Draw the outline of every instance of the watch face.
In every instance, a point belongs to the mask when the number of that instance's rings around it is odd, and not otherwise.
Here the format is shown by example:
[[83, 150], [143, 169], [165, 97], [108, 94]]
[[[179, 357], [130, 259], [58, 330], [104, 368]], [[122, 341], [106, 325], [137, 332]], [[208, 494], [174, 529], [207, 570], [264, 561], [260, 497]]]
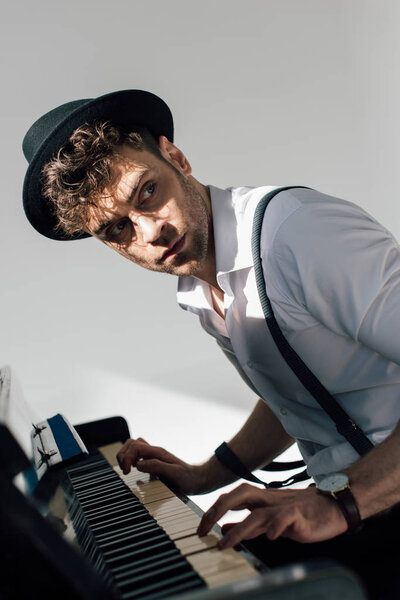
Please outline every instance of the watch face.
[[318, 484], [318, 488], [322, 491], [329, 492], [333, 492], [341, 489], [347, 486], [349, 482], [348, 476], [343, 473], [332, 473], [323, 477]]

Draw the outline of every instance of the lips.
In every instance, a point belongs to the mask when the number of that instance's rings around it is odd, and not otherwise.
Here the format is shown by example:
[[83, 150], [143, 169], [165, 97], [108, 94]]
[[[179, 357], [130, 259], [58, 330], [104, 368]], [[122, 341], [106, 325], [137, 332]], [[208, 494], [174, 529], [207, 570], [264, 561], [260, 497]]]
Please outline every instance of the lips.
[[185, 241], [185, 235], [182, 236], [182, 237], [177, 240], [164, 252], [163, 256], [163, 260], [166, 260], [171, 259], [179, 253], [182, 249], [184, 245]]

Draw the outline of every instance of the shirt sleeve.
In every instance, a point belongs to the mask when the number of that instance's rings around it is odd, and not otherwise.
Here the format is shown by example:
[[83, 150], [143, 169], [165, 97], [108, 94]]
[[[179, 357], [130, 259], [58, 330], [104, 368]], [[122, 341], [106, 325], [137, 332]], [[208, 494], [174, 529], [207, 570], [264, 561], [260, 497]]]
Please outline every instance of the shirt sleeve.
[[297, 308], [308, 312], [318, 321], [338, 334], [348, 336], [400, 365], [400, 252], [398, 243], [386, 229], [360, 208], [352, 204], [332, 199], [332, 201], [310, 203], [301, 206], [283, 223], [277, 232], [271, 249], [269, 263], [275, 283], [290, 303], [295, 304]]

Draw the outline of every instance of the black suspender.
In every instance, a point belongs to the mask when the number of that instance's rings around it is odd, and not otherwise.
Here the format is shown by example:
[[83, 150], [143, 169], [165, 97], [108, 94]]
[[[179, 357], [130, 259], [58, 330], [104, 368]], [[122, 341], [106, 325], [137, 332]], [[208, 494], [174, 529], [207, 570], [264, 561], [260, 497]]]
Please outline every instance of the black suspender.
[[[267, 294], [260, 253], [260, 240], [264, 214], [269, 203], [281, 191], [304, 186], [289, 186], [272, 190], [262, 198], [257, 206], [254, 217], [252, 235], [252, 253], [257, 287], [260, 300], [268, 328], [282, 356], [303, 385], [334, 422], [339, 433], [343, 435], [360, 456], [365, 454], [374, 446], [363, 432], [310, 370], [286, 340], [276, 320]], [[268, 487], [281, 487], [280, 481], [266, 484], [250, 473], [224, 442], [215, 452], [217, 456], [224, 465], [241, 477], [262, 483]], [[271, 468], [269, 464], [264, 470], [277, 470], [279, 463], [271, 463]], [[282, 484], [287, 485], [293, 482], [293, 477]], [[293, 464], [281, 469], [296, 468]], [[308, 478], [304, 476], [296, 481]], [[305, 475], [301, 473], [294, 477]], [[300, 466], [298, 460], [296, 466]]]

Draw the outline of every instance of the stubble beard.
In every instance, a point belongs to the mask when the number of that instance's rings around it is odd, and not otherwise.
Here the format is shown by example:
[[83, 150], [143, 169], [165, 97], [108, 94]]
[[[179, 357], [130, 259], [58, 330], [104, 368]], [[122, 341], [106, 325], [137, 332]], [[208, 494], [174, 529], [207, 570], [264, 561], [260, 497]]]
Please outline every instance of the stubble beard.
[[157, 263], [152, 269], [164, 273], [185, 277], [193, 276], [200, 271], [205, 262], [208, 253], [210, 220], [206, 204], [202, 196], [195, 186], [190, 182], [177, 170], [176, 175], [183, 194], [185, 198], [185, 207], [189, 216], [187, 223], [191, 227], [190, 232], [183, 232], [187, 235], [190, 234], [191, 239], [186, 238], [186, 243], [190, 240], [190, 248], [184, 250], [177, 255], [172, 261], [167, 263], [161, 259]]

